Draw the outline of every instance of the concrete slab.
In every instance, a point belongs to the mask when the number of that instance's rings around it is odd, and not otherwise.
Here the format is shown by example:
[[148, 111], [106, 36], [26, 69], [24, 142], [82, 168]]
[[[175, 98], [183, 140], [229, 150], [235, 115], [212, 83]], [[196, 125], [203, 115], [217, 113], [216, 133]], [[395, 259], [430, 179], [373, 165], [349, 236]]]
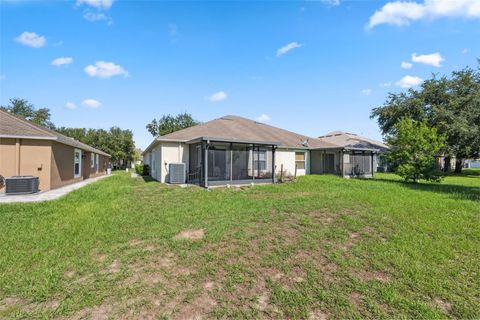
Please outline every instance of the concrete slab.
[[89, 184], [105, 178], [112, 175], [105, 175], [89, 179], [52, 190], [47, 191], [34, 194], [20, 195], [5, 195], [5, 193], [0, 193], [0, 204], [5, 203], [17, 203], [38, 202], [54, 200], [59, 198], [73, 191]]

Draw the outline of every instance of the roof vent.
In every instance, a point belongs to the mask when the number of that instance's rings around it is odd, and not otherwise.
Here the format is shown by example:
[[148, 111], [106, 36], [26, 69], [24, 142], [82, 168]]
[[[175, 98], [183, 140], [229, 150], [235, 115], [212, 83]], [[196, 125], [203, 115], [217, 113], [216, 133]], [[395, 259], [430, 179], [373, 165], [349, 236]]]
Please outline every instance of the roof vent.
[[302, 146], [307, 147], [309, 146], [309, 139], [308, 138], [302, 142]]

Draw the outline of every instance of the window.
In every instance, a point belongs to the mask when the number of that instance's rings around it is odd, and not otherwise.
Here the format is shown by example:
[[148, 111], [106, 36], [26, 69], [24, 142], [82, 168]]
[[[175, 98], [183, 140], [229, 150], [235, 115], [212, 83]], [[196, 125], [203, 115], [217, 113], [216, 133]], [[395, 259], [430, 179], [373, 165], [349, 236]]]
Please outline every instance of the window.
[[257, 152], [256, 150], [255, 161], [255, 169], [258, 170], [266, 170], [266, 150], [258, 150]]
[[81, 174], [81, 150], [77, 149], [75, 149], [74, 152], [74, 177], [79, 177]]
[[91, 168], [94, 168], [95, 164], [95, 155], [96, 154], [92, 153], [91, 154], [90, 164]]
[[96, 173], [100, 172], [99, 171], [99, 164], [100, 166], [99, 161], [99, 154], [94, 155], [96, 156], [95, 165], [96, 163]]
[[295, 164], [297, 169], [305, 169], [305, 152], [296, 152], [295, 155]]

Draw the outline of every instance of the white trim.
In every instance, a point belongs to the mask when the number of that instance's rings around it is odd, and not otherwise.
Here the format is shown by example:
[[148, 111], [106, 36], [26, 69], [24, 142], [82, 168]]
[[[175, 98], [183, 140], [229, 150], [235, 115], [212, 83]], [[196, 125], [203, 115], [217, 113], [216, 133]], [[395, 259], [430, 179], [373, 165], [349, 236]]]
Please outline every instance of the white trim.
[[92, 151], [90, 159], [90, 167], [91, 169], [95, 167], [95, 155]]
[[100, 172], [99, 171], [99, 154], [95, 154], [95, 163], [96, 173]]
[[[81, 176], [82, 174], [82, 150], [80, 149], [75, 148], [74, 151], [74, 159], [73, 168], [74, 178], [77, 178]], [[79, 167], [79, 171], [77, 175], [75, 172], [75, 167], [77, 163], [76, 160], [76, 156], [77, 152], [79, 155], [79, 161], [78, 163]]]

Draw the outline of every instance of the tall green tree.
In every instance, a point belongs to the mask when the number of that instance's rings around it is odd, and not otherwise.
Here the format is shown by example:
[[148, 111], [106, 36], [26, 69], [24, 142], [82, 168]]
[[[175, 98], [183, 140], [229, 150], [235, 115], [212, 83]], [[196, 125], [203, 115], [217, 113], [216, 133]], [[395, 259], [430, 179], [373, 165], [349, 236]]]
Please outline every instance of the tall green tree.
[[135, 152], [135, 146], [132, 131], [122, 129], [118, 127], [113, 127], [108, 130], [100, 129], [70, 128], [61, 127], [56, 130], [65, 135], [76, 139], [91, 146], [99, 149], [111, 155], [111, 162], [115, 165], [113, 166], [123, 167], [127, 166], [129, 162], [133, 161], [136, 155]]
[[51, 121], [51, 116], [49, 108], [44, 108], [36, 109], [33, 104], [29, 103], [27, 100], [18, 98], [13, 98], [9, 100], [9, 105], [5, 106], [0, 106], [0, 108], [6, 111], [16, 115], [34, 123], [51, 129], [55, 129], [55, 125]]
[[450, 164], [449, 157], [456, 156], [456, 172], [460, 172], [465, 158], [475, 158], [480, 156], [480, 69], [467, 68], [452, 72], [450, 77], [434, 75], [423, 83], [418, 90], [410, 88], [407, 92], [395, 93], [390, 93], [383, 106], [372, 109], [371, 118], [376, 118], [382, 131], [386, 135], [395, 131], [395, 125], [405, 117], [417, 121], [423, 121], [433, 128], [437, 129], [438, 133], [446, 136], [446, 146], [444, 151], [447, 158], [446, 164]]
[[395, 124], [391, 132], [387, 137], [387, 143], [393, 148], [388, 156], [389, 161], [393, 164], [394, 171], [407, 181], [417, 182], [420, 179], [431, 181], [440, 181], [441, 177], [441, 173], [436, 167], [436, 156], [445, 146], [445, 137], [437, 134], [437, 129], [429, 127], [425, 122], [415, 121], [409, 118], [404, 118]]
[[163, 115], [159, 120], [153, 119], [150, 123], [146, 125], [147, 130], [155, 137], [164, 135], [199, 124], [199, 122], [194, 119], [191, 114], [185, 112], [177, 115]]

